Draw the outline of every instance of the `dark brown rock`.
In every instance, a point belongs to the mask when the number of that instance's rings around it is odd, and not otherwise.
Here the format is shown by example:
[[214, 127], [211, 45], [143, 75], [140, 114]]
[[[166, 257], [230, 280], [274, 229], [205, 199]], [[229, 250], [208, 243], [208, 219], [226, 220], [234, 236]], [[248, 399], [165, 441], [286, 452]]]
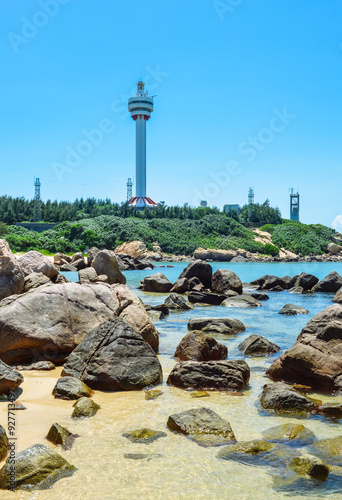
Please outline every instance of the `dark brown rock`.
[[212, 275], [212, 280], [211, 289], [215, 292], [219, 294], [224, 294], [228, 291], [233, 291], [239, 294], [242, 294], [243, 286], [242, 288], [242, 283], [240, 279], [237, 274], [230, 270], [219, 269]]
[[189, 302], [194, 303], [201, 303], [213, 305], [219, 305], [227, 298], [226, 295], [206, 292], [196, 291], [192, 290], [194, 291], [189, 292], [188, 298]]
[[252, 356], [263, 356], [275, 353], [280, 351], [280, 347], [273, 343], [269, 341], [265, 338], [259, 335], [251, 335], [243, 341], [238, 347], [242, 354]]
[[204, 334], [202, 331], [192, 331], [186, 335], [178, 345], [175, 352], [174, 356], [183, 361], [191, 360], [200, 361], [221, 360], [226, 359], [228, 352], [227, 347], [219, 343], [213, 338]]
[[0, 360], [0, 394], [8, 394], [9, 390], [13, 391], [23, 383], [24, 377], [17, 371], [7, 364]]
[[329, 274], [313, 287], [313, 291], [315, 292], [319, 292], [336, 293], [342, 286], [342, 277], [335, 271], [334, 271]]
[[321, 401], [314, 400], [298, 392], [291, 386], [281, 382], [278, 382], [272, 385], [265, 385], [260, 401], [263, 408], [269, 410], [274, 410], [284, 412], [300, 413], [314, 411], [321, 405]]
[[178, 279], [185, 278], [189, 279], [194, 277], [198, 278], [203, 285], [207, 288], [211, 288], [212, 270], [211, 265], [204, 261], [200, 260], [196, 260], [189, 263], [187, 267], [183, 270]]
[[141, 281], [142, 286], [142, 290], [147, 292], [162, 293], [166, 293], [170, 292], [170, 291], [173, 286], [171, 282], [161, 273], [156, 273], [156, 274], [146, 277]]

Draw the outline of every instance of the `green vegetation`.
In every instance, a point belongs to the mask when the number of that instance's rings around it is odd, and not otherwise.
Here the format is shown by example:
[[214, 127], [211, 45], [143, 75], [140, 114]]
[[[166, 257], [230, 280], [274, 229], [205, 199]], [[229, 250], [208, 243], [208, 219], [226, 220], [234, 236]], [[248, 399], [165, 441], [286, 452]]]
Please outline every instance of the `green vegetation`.
[[[245, 205], [240, 215], [235, 212], [227, 214], [221, 212], [216, 208], [203, 207], [191, 208], [186, 204], [182, 207], [167, 207], [163, 201], [153, 210], [137, 211], [126, 203], [120, 205], [109, 200], [83, 199], [67, 202], [48, 201], [42, 204], [43, 221], [59, 223], [53, 229], [38, 233], [12, 224], [18, 221], [30, 220], [33, 210], [33, 202], [20, 198], [14, 198], [3, 196], [0, 200], [0, 236], [8, 241], [13, 251], [25, 252], [33, 249], [50, 253], [61, 252], [68, 253], [82, 251], [92, 246], [103, 248], [113, 248], [125, 241], [142, 240], [150, 250], [154, 242], [158, 242], [162, 250], [167, 253], [191, 255], [196, 248], [236, 249], [241, 248], [250, 252], [277, 256], [280, 247], [303, 255], [324, 253], [334, 233], [332, 229], [319, 225], [305, 225], [300, 223], [281, 219], [279, 208], [271, 208], [268, 199], [263, 204]], [[261, 230], [269, 232], [272, 236], [272, 243], [264, 245], [254, 240], [255, 235], [249, 227], [262, 225]]]

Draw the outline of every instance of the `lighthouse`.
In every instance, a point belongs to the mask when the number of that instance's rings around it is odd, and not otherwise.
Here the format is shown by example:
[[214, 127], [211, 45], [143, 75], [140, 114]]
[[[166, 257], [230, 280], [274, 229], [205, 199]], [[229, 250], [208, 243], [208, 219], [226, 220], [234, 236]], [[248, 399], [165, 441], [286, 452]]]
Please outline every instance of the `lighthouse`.
[[129, 99], [128, 102], [128, 109], [131, 114], [131, 116], [136, 123], [136, 177], [135, 181], [136, 189], [136, 196], [129, 200], [129, 205], [134, 206], [139, 209], [156, 206], [156, 203], [146, 196], [146, 125], [151, 116], [154, 106], [153, 98], [148, 96], [148, 92], [146, 91], [144, 82], [140, 81], [137, 84], [137, 89], [136, 96]]

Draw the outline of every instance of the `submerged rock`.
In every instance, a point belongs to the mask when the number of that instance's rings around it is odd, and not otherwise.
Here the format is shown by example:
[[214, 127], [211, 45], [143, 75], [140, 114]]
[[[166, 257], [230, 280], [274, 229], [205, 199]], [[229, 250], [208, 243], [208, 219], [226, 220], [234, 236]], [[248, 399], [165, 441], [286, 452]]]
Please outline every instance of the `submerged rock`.
[[212, 275], [211, 288], [215, 292], [219, 294], [224, 294], [228, 291], [233, 291], [239, 294], [242, 294], [242, 283], [240, 279], [237, 274], [230, 270], [226, 269], [219, 269]]
[[11, 390], [13, 391], [23, 383], [24, 377], [18, 371], [7, 365], [7, 364], [0, 360], [0, 394], [7, 394]]
[[250, 441], [242, 441], [235, 444], [231, 444], [226, 446], [219, 451], [217, 455], [218, 458], [226, 460], [233, 460], [244, 464], [251, 465], [269, 466], [276, 467], [284, 466], [287, 461], [294, 456], [295, 452], [294, 450], [281, 444], [277, 444], [262, 440], [254, 440]]
[[280, 351], [280, 347], [263, 337], [259, 335], [251, 335], [243, 341], [238, 347], [242, 354], [252, 356], [259, 356], [272, 354]]
[[156, 389], [154, 390], [149, 390], [145, 392], [145, 399], [148, 400], [152, 400], [156, 399], [162, 395], [163, 395], [163, 391]]
[[40, 444], [36, 444], [20, 452], [15, 455], [15, 477], [11, 472], [13, 466], [8, 459], [0, 473], [0, 489], [12, 489], [11, 477], [13, 479], [13, 485], [15, 489], [47, 489], [59, 479], [70, 476], [76, 471], [75, 467], [69, 463], [60, 455], [46, 446]]
[[150, 276], [145, 277], [141, 282], [142, 286], [142, 290], [146, 292], [163, 293], [168, 293], [173, 286], [171, 282], [161, 273], [157, 273]]
[[0, 424], [0, 462], [5, 459], [9, 452], [9, 443], [7, 435], [5, 429]]
[[300, 413], [314, 411], [321, 405], [321, 401], [315, 400], [304, 395], [296, 391], [293, 387], [283, 383], [278, 382], [274, 384], [265, 386], [260, 400], [263, 408], [269, 410], [274, 410], [282, 412], [287, 412]]
[[145, 428], [129, 431], [128, 432], [123, 434], [123, 438], [124, 437], [128, 438], [131, 442], [138, 443], [149, 444], [153, 442], [162, 437], [166, 437], [167, 435], [165, 432], [153, 430], [154, 429]]
[[165, 300], [165, 305], [171, 310], [189, 310], [193, 309], [194, 306], [187, 301], [184, 297], [175, 293], [171, 293]]
[[138, 390], [151, 385], [158, 385], [162, 380], [162, 370], [158, 358], [153, 350], [142, 338], [140, 334], [125, 321], [119, 318], [114, 318], [90, 332], [68, 358], [63, 370], [62, 375], [79, 378], [92, 389], [108, 391], [131, 390]]
[[315, 389], [331, 392], [342, 388], [342, 305], [336, 304], [325, 309], [321, 312], [315, 315], [307, 324], [301, 332], [294, 346], [281, 355], [271, 366], [267, 371], [267, 375], [274, 380], [284, 380], [291, 383], [298, 383], [308, 385]]
[[202, 260], [196, 260], [189, 263], [187, 267], [183, 270], [178, 279], [185, 278], [189, 279], [194, 277], [198, 278], [203, 285], [207, 288], [211, 287], [212, 272], [212, 268], [210, 264]]
[[222, 305], [226, 307], [238, 307], [242, 308], [257, 307], [261, 307], [262, 305], [261, 303], [250, 295], [248, 294], [242, 294], [242, 295], [230, 297], [225, 299], [221, 304]]
[[277, 443], [289, 444], [297, 446], [305, 446], [311, 444], [316, 440], [316, 436], [311, 430], [300, 424], [287, 423], [276, 426], [266, 430], [262, 434], [265, 440]]
[[234, 334], [245, 331], [245, 327], [243, 323], [239, 320], [230, 318], [191, 318], [188, 322], [188, 328], [190, 331], [195, 330], [200, 330], [206, 333], [215, 334], [225, 334], [229, 335]]
[[183, 389], [206, 390], [239, 390], [243, 388], [249, 383], [250, 371], [246, 362], [242, 360], [224, 360], [222, 361], [207, 361], [209, 362], [187, 361], [177, 363], [171, 372], [166, 383]]
[[80, 380], [74, 377], [66, 376], [59, 378], [56, 384], [53, 389], [52, 394], [55, 398], [63, 399], [68, 400], [76, 400], [82, 397], [90, 397], [93, 395], [93, 391], [85, 384]]
[[177, 347], [174, 356], [183, 361], [191, 360], [200, 361], [221, 360], [226, 358], [228, 354], [228, 350], [227, 347], [219, 343], [213, 338], [200, 331], [195, 330], [187, 334], [181, 341]]
[[312, 477], [316, 479], [324, 480], [328, 477], [329, 473], [329, 467], [320, 459], [312, 455], [306, 455], [295, 457], [290, 461], [288, 465], [289, 469], [293, 470], [299, 475], [306, 475]]
[[223, 419], [209, 408], [202, 407], [200, 408], [193, 409], [169, 416], [167, 423], [167, 426], [172, 430], [188, 436], [202, 446], [213, 446], [225, 444], [229, 442], [236, 441], [235, 436], [229, 422]]
[[342, 466], [342, 436], [337, 437], [319, 440], [309, 447], [309, 452], [322, 459], [322, 460], [330, 465]]
[[72, 418], [84, 418], [94, 416], [101, 407], [91, 399], [86, 397], [82, 397], [75, 402], [73, 406], [74, 408], [72, 415]]
[[72, 434], [68, 429], [63, 427], [57, 423], [54, 423], [50, 428], [48, 433], [46, 439], [56, 445], [61, 445], [64, 450], [72, 449], [73, 442], [75, 438], [80, 436]]
[[309, 312], [308, 310], [299, 306], [292, 304], [286, 304], [279, 312], [279, 314], [286, 315], [306, 314], [310, 313]]

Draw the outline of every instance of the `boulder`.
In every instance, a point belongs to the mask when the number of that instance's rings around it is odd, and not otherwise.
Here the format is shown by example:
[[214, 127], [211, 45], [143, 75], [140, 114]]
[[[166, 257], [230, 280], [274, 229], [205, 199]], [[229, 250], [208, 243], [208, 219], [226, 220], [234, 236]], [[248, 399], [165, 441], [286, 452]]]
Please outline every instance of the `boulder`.
[[294, 277], [294, 281], [289, 288], [298, 287], [300, 287], [305, 291], [311, 290], [318, 282], [319, 281], [317, 277], [311, 274], [305, 273], [304, 272]]
[[16, 259], [27, 276], [28, 275], [34, 272], [37, 273], [41, 273], [48, 277], [48, 278], [53, 279], [58, 276], [58, 271], [54, 264], [52, 263], [50, 259], [45, 256], [37, 251], [30, 251]]
[[262, 407], [267, 410], [273, 410], [283, 412], [303, 413], [314, 411], [321, 405], [321, 401], [315, 400], [298, 392], [291, 386], [281, 382], [278, 382], [272, 385], [265, 385], [260, 399]]
[[230, 270], [218, 269], [212, 276], [211, 289], [215, 292], [219, 294], [224, 294], [228, 291], [233, 291], [239, 294], [242, 294], [243, 286], [242, 288], [242, 283], [240, 279], [237, 274]]
[[131, 242], [126, 242], [117, 247], [114, 251], [114, 253], [125, 254], [129, 255], [132, 257], [138, 257], [147, 252], [147, 248], [145, 244], [141, 241], [133, 241]]
[[54, 423], [50, 428], [48, 433], [46, 437], [47, 440], [56, 445], [60, 445], [65, 450], [71, 449], [72, 445], [75, 438], [80, 436], [72, 434], [68, 429], [63, 427], [57, 423]]
[[340, 304], [342, 304], [342, 286], [336, 293], [333, 299], [333, 302]]
[[209, 408], [201, 407], [184, 411], [180, 413], [170, 415], [167, 422], [168, 429], [185, 435], [189, 437], [200, 445], [205, 446], [213, 446], [225, 444], [236, 441], [234, 433], [228, 421], [222, 418]]
[[85, 384], [80, 380], [73, 377], [66, 376], [58, 379], [53, 389], [52, 394], [55, 398], [69, 400], [76, 400], [82, 397], [90, 397], [93, 395], [93, 391]]
[[298, 286], [296, 287], [294, 287], [288, 290], [290, 292], [288, 293], [298, 294], [302, 294], [304, 293], [304, 289], [302, 287]]
[[189, 310], [193, 309], [194, 306], [190, 303], [183, 297], [182, 296], [175, 293], [171, 293], [165, 300], [165, 305], [171, 310]]
[[179, 278], [185, 278], [189, 279], [194, 277], [198, 278], [203, 285], [207, 288], [211, 288], [212, 271], [212, 267], [207, 262], [200, 260], [196, 260], [189, 263], [187, 267], [183, 270], [179, 277]]
[[236, 443], [229, 444], [221, 449], [216, 456], [221, 459], [236, 461], [247, 465], [262, 466], [284, 467], [284, 466], [289, 459], [293, 457], [294, 453], [290, 448], [280, 444], [273, 443], [263, 440], [254, 440], [250, 441], [240, 441]]
[[91, 266], [94, 259], [97, 254], [100, 250], [96, 247], [92, 247], [87, 253], [87, 265], [90, 266]]
[[342, 247], [339, 245], [333, 242], [332, 242], [328, 244], [327, 249], [328, 252], [335, 255], [339, 254], [342, 250]]
[[335, 437], [316, 441], [313, 445], [310, 446], [309, 451], [316, 456], [320, 458], [326, 462], [331, 465], [342, 466], [342, 435]]
[[79, 378], [91, 388], [104, 391], [138, 390], [151, 385], [158, 385], [162, 380], [162, 370], [158, 358], [153, 350], [142, 338], [140, 334], [121, 318], [115, 318], [103, 324], [88, 334], [68, 358], [63, 370], [62, 375]]
[[234, 250], [209, 249], [204, 249], [200, 247], [195, 250], [193, 255], [195, 259], [203, 260], [207, 260], [223, 262], [230, 262], [233, 258], [237, 256], [237, 252]]
[[165, 317], [169, 315], [169, 308], [168, 306], [164, 304], [154, 305], [147, 304], [143, 304], [144, 307], [147, 312], [154, 311], [161, 313]]
[[171, 290], [171, 292], [175, 293], [182, 294], [186, 292], [191, 290], [191, 285], [190, 281], [186, 278], [178, 278], [174, 284]]
[[73, 261], [71, 265], [76, 268], [76, 270], [80, 271], [81, 270], [86, 268], [87, 266], [84, 260], [84, 258], [83, 258]]
[[63, 272], [77, 272], [77, 268], [73, 265], [69, 263], [63, 263], [60, 267], [60, 271]]
[[92, 259], [91, 267], [93, 267], [98, 275], [105, 274], [108, 278], [108, 282], [111, 284], [119, 283], [122, 284], [126, 284], [126, 279], [124, 275], [120, 271], [118, 262], [115, 255], [113, 251], [107, 250], [102, 250], [97, 252], [93, 260]]
[[9, 443], [7, 435], [5, 429], [0, 424], [0, 462], [5, 459], [8, 454], [9, 450]]
[[158, 335], [139, 299], [129, 288], [123, 285], [91, 284], [79, 285], [74, 282], [46, 287], [40, 287], [26, 294], [2, 301], [0, 307], [0, 359], [11, 365], [28, 364], [44, 360], [51, 361], [57, 363], [63, 362], [70, 353], [90, 331], [114, 316], [121, 316], [138, 329], [143, 338], [157, 349], [158, 341]]
[[48, 284], [52, 284], [52, 281], [46, 276], [42, 273], [38, 273], [34, 272], [26, 276], [24, 280], [24, 287], [22, 291], [24, 293], [25, 293], [32, 289], [37, 288], [40, 286]]
[[206, 292], [198, 291], [194, 291], [194, 290], [190, 292], [189, 293], [188, 298], [189, 302], [194, 303], [200, 303], [214, 305], [219, 305], [226, 299], [226, 295]]
[[123, 434], [123, 437], [125, 437], [134, 443], [138, 443], [149, 444], [153, 442], [162, 437], [166, 437], [168, 435], [164, 432], [155, 430], [147, 428], [140, 429], [129, 431]]
[[12, 253], [8, 244], [7, 241], [0, 239], [0, 300], [11, 295], [21, 293], [24, 287], [24, 282], [25, 274], [20, 265]]
[[239, 320], [230, 318], [191, 318], [188, 322], [188, 330], [200, 330], [206, 333], [215, 334], [225, 334], [229, 335], [234, 334], [245, 331], [245, 327], [243, 323]]
[[316, 479], [325, 480], [329, 474], [329, 468], [325, 462], [318, 458], [312, 455], [307, 454], [301, 456], [295, 457], [288, 463], [288, 468], [294, 471], [299, 475], [304, 476], [309, 476]]
[[120, 318], [125, 320], [135, 329], [139, 332], [142, 337], [152, 348], [157, 353], [159, 346], [159, 336], [157, 331], [150, 319], [141, 300], [131, 289], [124, 285], [115, 284], [111, 287], [114, 291], [120, 308], [119, 313]]
[[91, 283], [96, 281], [98, 276], [94, 268], [90, 267], [83, 269], [78, 272], [79, 278], [79, 283], [82, 284]]
[[222, 360], [227, 358], [228, 352], [227, 347], [219, 343], [213, 338], [200, 331], [195, 330], [186, 335], [177, 346], [174, 356], [183, 361], [193, 360], [198, 361]]
[[168, 293], [173, 286], [171, 282], [161, 273], [156, 273], [156, 274], [146, 277], [141, 281], [142, 286], [142, 290], [146, 292], [163, 293]]
[[261, 303], [250, 295], [248, 294], [242, 294], [242, 295], [230, 297], [225, 299], [221, 304], [222, 306], [229, 307], [247, 308], [254, 307], [261, 307], [262, 305]]
[[252, 285], [259, 285], [262, 289], [266, 290], [270, 290], [278, 286], [282, 289], [284, 290], [288, 288], [289, 286], [287, 278], [284, 279], [277, 276], [269, 275], [265, 275], [260, 278], [251, 282]]
[[329, 274], [313, 287], [313, 291], [316, 292], [325, 292], [336, 293], [342, 286], [342, 277], [335, 271], [334, 271]]
[[82, 397], [76, 401], [73, 405], [74, 409], [72, 414], [72, 418], [87, 418], [96, 415], [96, 414], [101, 407], [101, 406], [96, 403], [91, 399], [86, 397]]
[[23, 383], [24, 377], [17, 371], [7, 364], [0, 360], [0, 394], [8, 394], [9, 390], [13, 391]]
[[15, 475], [13, 475], [13, 467], [12, 462], [8, 459], [0, 473], [0, 488], [3, 489], [30, 489], [49, 489], [53, 483], [62, 478], [70, 476], [75, 472], [76, 468], [68, 462], [60, 455], [46, 446], [41, 444], [36, 444], [20, 452], [15, 455]]
[[316, 436], [312, 431], [301, 424], [286, 423], [273, 427], [262, 432], [263, 437], [265, 440], [277, 443], [290, 444], [294, 446], [305, 446], [311, 444], [316, 441]]
[[243, 389], [249, 382], [250, 372], [249, 368], [246, 362], [241, 360], [224, 360], [220, 361], [210, 361], [206, 362], [190, 361], [185, 361], [177, 363], [171, 372], [166, 383], [183, 389], [206, 390], [226, 390], [231, 391]]
[[269, 296], [267, 294], [260, 292], [253, 292], [249, 294], [252, 295], [250, 296], [259, 301], [262, 301], [269, 300]]
[[238, 347], [242, 354], [252, 356], [263, 356], [275, 353], [280, 351], [280, 347], [263, 337], [259, 335], [251, 335], [243, 341]]
[[63, 253], [59, 252], [55, 254], [53, 260], [54, 264], [59, 267], [60, 266], [64, 263], [70, 263], [71, 261], [71, 257]]
[[82, 260], [84, 260], [84, 257], [82, 252], [77, 252], [73, 254], [71, 258], [70, 263], [72, 263], [72, 264], [81, 259]]
[[307, 324], [301, 332], [296, 342], [293, 347], [286, 351], [275, 361], [267, 371], [267, 375], [274, 380], [283, 380], [292, 383], [297, 383], [311, 386], [312, 388], [329, 392], [342, 388], [342, 305], [336, 304], [325, 309], [321, 312], [315, 315]]
[[308, 313], [310, 312], [308, 310], [299, 306], [291, 304], [286, 304], [279, 312], [279, 314], [286, 315], [309, 314]]

